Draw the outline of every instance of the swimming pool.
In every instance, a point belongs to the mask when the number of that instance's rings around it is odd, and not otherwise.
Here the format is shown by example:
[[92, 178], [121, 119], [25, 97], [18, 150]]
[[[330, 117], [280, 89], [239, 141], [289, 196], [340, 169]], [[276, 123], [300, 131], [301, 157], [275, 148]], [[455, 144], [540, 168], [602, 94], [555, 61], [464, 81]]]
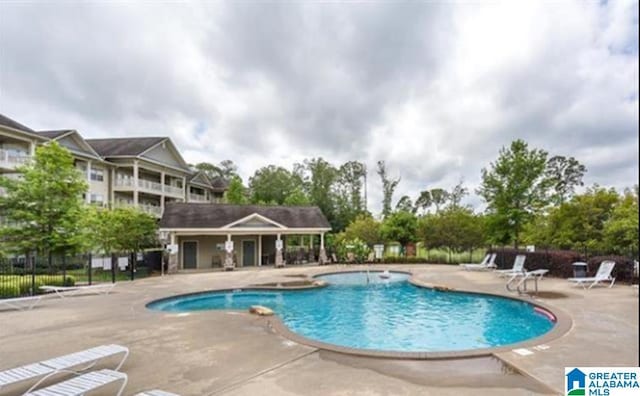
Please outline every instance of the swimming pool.
[[148, 307], [155, 310], [181, 312], [216, 309], [245, 310], [252, 305], [261, 305], [271, 308], [291, 331], [309, 339], [344, 347], [368, 350], [403, 352], [433, 352], [469, 350], [510, 345], [543, 335], [553, 328], [554, 321], [531, 304], [518, 300], [489, 295], [454, 292], [444, 292], [415, 286], [408, 282], [410, 274], [391, 272], [389, 279], [380, 279], [380, 272], [349, 272], [317, 276], [330, 284], [324, 288], [299, 291], [246, 290], [231, 292], [214, 292], [174, 297], [150, 303]]

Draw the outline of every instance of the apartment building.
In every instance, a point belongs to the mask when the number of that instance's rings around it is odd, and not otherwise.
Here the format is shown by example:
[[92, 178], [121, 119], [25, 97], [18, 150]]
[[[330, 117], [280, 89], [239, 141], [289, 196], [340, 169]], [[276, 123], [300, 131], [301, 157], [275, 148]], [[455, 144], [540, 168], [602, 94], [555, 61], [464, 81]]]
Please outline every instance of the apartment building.
[[138, 137], [95, 139], [84, 139], [77, 130], [64, 130], [36, 131], [0, 114], [0, 175], [11, 177], [19, 177], [16, 167], [25, 163], [33, 156], [37, 145], [55, 141], [70, 151], [74, 157], [76, 165], [86, 177], [89, 187], [84, 197], [87, 203], [108, 207], [135, 206], [159, 218], [167, 202], [183, 202], [206, 203], [220, 202], [227, 187], [226, 181], [219, 179], [212, 180], [204, 174], [191, 170], [169, 137]]

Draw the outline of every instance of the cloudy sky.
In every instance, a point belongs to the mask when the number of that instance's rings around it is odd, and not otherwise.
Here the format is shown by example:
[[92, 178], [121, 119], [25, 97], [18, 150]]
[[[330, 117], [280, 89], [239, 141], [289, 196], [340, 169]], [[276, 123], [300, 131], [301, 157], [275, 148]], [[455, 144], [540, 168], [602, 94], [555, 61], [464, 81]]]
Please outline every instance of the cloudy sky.
[[[125, 2], [57, 2], [7, 1], [0, 3], [0, 112], [35, 129], [74, 128], [86, 137], [169, 135], [189, 162], [234, 160], [245, 180], [258, 168], [270, 164], [289, 166], [306, 158], [321, 156], [336, 164], [352, 159], [366, 162], [369, 169], [369, 201], [371, 210], [380, 210], [380, 183], [374, 167], [377, 160], [386, 160], [391, 175], [402, 177], [395, 198], [408, 193], [413, 199], [422, 188], [453, 187], [461, 178], [472, 191], [480, 180], [480, 169], [496, 158], [500, 147], [519, 137], [554, 154], [575, 156], [589, 168], [585, 182], [621, 188], [638, 182], [638, 1], [594, 2], [433, 2], [415, 3], [367, 2], [302, 4], [294, 2], [228, 2], [140, 4]], [[468, 204], [480, 205], [478, 197], [468, 197]]]

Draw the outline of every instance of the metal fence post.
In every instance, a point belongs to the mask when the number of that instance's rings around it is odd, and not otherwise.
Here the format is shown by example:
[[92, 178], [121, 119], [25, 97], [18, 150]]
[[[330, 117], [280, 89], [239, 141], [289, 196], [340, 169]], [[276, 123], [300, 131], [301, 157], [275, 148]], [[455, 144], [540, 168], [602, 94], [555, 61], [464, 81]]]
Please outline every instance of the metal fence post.
[[114, 268], [118, 265], [117, 260], [117, 258], [115, 253], [112, 253], [111, 256], [111, 267], [112, 283], [116, 283], [116, 268]]
[[32, 296], [36, 294], [35, 285], [36, 265], [35, 261], [35, 257], [32, 257], [30, 251], [27, 255], [26, 261], [30, 266], [31, 264], [31, 293], [30, 293]]
[[91, 285], [92, 283], [92, 257], [91, 253], [88, 253], [88, 284]]
[[136, 256], [135, 258], [135, 253], [130, 253], [130, 279], [133, 281], [135, 277], [135, 269], [134, 271], [135, 262]]
[[66, 254], [63, 254], [62, 257], [62, 286], [66, 286]]

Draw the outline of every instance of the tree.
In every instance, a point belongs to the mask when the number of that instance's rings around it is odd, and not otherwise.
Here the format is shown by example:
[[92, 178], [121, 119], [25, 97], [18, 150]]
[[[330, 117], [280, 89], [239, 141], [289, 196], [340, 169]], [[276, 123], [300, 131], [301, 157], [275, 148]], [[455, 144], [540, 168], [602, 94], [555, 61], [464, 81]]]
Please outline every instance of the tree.
[[460, 206], [462, 200], [468, 193], [468, 189], [463, 186], [463, 181], [461, 180], [453, 189], [448, 195], [449, 200], [452, 207], [456, 208]]
[[306, 194], [301, 187], [296, 187], [292, 193], [285, 198], [284, 205], [291, 206], [302, 206], [309, 205], [310, 203], [309, 199]]
[[397, 186], [400, 181], [400, 178], [394, 179], [393, 180], [389, 179], [387, 175], [386, 166], [384, 161], [378, 161], [377, 166], [377, 172], [381, 179], [383, 188], [382, 213], [383, 217], [388, 216], [391, 212], [391, 203], [393, 198], [393, 194]]
[[620, 254], [629, 254], [636, 255], [638, 252], [639, 236], [639, 223], [638, 219], [639, 213], [637, 195], [635, 196], [627, 192], [620, 200], [611, 214], [611, 217], [605, 222], [603, 233], [605, 244], [613, 252]]
[[428, 190], [424, 190], [426, 191], [421, 191], [421, 192], [415, 203], [416, 210], [417, 209], [422, 209], [423, 212], [426, 212], [433, 204], [430, 191]]
[[602, 188], [596, 185], [588, 189], [584, 194], [576, 195], [568, 201], [556, 207], [551, 208], [547, 215], [542, 214], [533, 220], [525, 229], [524, 236], [529, 243], [558, 247], [559, 248], [580, 250], [587, 249], [605, 251], [612, 249], [605, 240], [605, 226], [612, 216], [616, 207], [620, 201], [620, 197], [615, 190]]
[[23, 253], [36, 252], [41, 255], [67, 254], [79, 251], [83, 248], [83, 231], [79, 225], [84, 214], [82, 195], [87, 189], [86, 179], [74, 165], [74, 159], [70, 152], [55, 141], [37, 148], [33, 162], [19, 168], [18, 172], [22, 173], [22, 180], [0, 177], [0, 186], [6, 189], [6, 197], [0, 197], [0, 211], [6, 220], [0, 229], [0, 239], [14, 250]]
[[587, 168], [573, 157], [555, 156], [547, 160], [546, 172], [546, 176], [553, 191], [551, 201], [556, 205], [560, 205], [573, 195], [576, 187], [584, 184], [582, 180]]
[[195, 169], [202, 172], [206, 174], [210, 179], [221, 178], [226, 181], [231, 181], [233, 177], [237, 176], [237, 167], [232, 160], [223, 160], [217, 165], [206, 162], [199, 163], [195, 165]]
[[492, 228], [492, 232], [504, 235], [506, 231], [508, 238], [517, 247], [520, 241], [520, 235], [524, 226], [547, 204], [547, 193], [549, 182], [545, 175], [547, 160], [547, 152], [539, 149], [529, 149], [527, 143], [521, 140], [514, 140], [508, 148], [503, 147], [496, 162], [490, 164], [490, 169], [482, 168], [482, 185], [477, 191], [487, 203], [487, 209], [489, 213], [495, 215], [489, 224], [497, 228]]
[[363, 163], [356, 161], [349, 161], [340, 166], [338, 173], [338, 182], [347, 196], [351, 211], [355, 213], [362, 213], [364, 209], [363, 189], [364, 183], [364, 179], [366, 175], [366, 168]]
[[351, 240], [358, 239], [364, 241], [369, 246], [371, 246], [382, 241], [381, 228], [380, 222], [376, 221], [371, 215], [361, 214], [352, 222], [345, 229], [344, 233], [347, 240]]
[[439, 212], [441, 207], [446, 204], [446, 203], [449, 199], [449, 193], [445, 190], [441, 188], [437, 188], [430, 190], [430, 195], [432, 204], [436, 206], [436, 212]]
[[424, 216], [419, 220], [418, 229], [418, 233], [419, 239], [423, 241], [425, 247], [430, 248], [446, 248], [452, 251], [462, 251], [471, 250], [485, 243], [485, 231], [484, 220], [482, 216], [474, 214], [471, 209], [468, 208], [451, 206], [443, 210], [434, 214], [429, 214]]
[[383, 221], [381, 228], [381, 234], [385, 240], [399, 242], [403, 249], [403, 253], [407, 244], [416, 240], [417, 222], [417, 218], [413, 213], [404, 211], [400, 211], [389, 214]]
[[249, 188], [251, 192], [251, 203], [272, 202], [278, 205], [283, 205], [286, 198], [298, 187], [302, 185], [302, 181], [299, 176], [291, 172], [284, 168], [272, 165], [258, 169], [249, 180]]
[[227, 203], [232, 204], [237, 204], [239, 205], [247, 203], [246, 190], [244, 186], [240, 177], [236, 175], [232, 177], [227, 190], [225, 194], [225, 199]]
[[84, 223], [87, 228], [86, 236], [91, 247], [105, 254], [111, 254], [112, 260], [112, 266], [117, 267], [116, 253], [128, 253], [132, 256], [146, 248], [157, 246], [157, 223], [154, 217], [134, 207], [126, 207], [107, 210], [100, 208], [90, 208]]
[[318, 206], [331, 224], [334, 225], [336, 221], [335, 210], [335, 196], [333, 192], [334, 183], [337, 181], [338, 173], [337, 169], [331, 164], [322, 158], [312, 158], [314, 159], [304, 161], [304, 167], [307, 175], [304, 181], [309, 199], [313, 204]]
[[396, 211], [405, 211], [413, 213], [417, 212], [416, 211], [413, 205], [412, 201], [410, 197], [406, 195], [405, 195], [401, 197], [396, 205]]

